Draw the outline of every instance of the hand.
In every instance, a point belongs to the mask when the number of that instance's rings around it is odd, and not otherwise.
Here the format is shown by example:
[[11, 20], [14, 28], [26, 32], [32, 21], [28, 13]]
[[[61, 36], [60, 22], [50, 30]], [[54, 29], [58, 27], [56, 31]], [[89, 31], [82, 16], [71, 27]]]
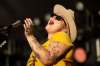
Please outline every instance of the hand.
[[33, 24], [31, 19], [29, 18], [27, 18], [24, 20], [25, 24], [23, 25], [25, 30], [25, 36], [28, 37], [33, 35]]

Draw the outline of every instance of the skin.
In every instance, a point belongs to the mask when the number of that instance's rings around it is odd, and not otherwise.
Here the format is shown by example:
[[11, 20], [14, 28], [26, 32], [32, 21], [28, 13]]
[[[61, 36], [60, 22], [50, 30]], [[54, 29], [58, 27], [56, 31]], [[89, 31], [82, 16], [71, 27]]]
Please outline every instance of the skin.
[[[40, 61], [41, 62], [45, 65], [51, 65], [57, 62], [58, 60], [59, 62], [59, 58], [65, 53], [65, 51], [70, 47], [65, 45], [66, 44], [61, 44], [61, 43], [56, 41], [52, 41], [48, 48], [49, 49], [47, 49], [42, 46], [41, 45], [34, 36], [32, 32], [32, 28], [33, 24], [31, 19], [29, 18], [27, 18], [24, 20], [25, 22], [24, 26], [23, 24], [25, 31], [25, 35], [33, 52], [35, 53], [35, 55]], [[45, 29], [47, 30], [48, 34], [48, 39], [50, 39], [53, 34], [57, 32], [62, 31], [67, 32], [64, 21], [63, 20], [59, 21], [55, 19], [55, 16], [54, 16], [50, 18], [47, 25], [46, 25]], [[26, 65], [29, 66], [31, 65]]]

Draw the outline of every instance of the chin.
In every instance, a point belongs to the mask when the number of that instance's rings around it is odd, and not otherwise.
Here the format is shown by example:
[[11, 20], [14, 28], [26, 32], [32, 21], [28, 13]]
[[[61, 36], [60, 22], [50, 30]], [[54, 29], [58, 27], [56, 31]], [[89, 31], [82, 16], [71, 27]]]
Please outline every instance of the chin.
[[48, 33], [54, 33], [60, 31], [60, 29], [56, 29], [51, 27], [47, 27], [45, 28]]
[[53, 33], [53, 31], [47, 30], [48, 33]]
[[55, 33], [57, 31], [49, 30], [50, 29], [46, 30], [48, 33]]
[[45, 28], [48, 33], [51, 33], [52, 32], [51, 27], [50, 29], [47, 25], [46, 28]]

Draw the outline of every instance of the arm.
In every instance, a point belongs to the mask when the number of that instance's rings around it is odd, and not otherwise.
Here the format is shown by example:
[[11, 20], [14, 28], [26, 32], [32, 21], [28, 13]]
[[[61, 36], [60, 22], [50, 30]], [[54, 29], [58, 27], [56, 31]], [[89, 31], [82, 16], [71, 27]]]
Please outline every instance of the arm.
[[48, 49], [46, 49], [40, 45], [36, 39], [32, 38], [31, 38], [29, 39], [28, 40], [30, 46], [31, 46], [33, 53], [34, 51], [36, 56], [43, 64], [48, 65], [50, 65], [55, 63], [60, 60], [61, 57], [62, 59], [61, 55], [62, 57], [70, 46], [66, 46], [65, 44], [61, 44], [60, 42], [53, 41], [55, 42], [51, 42], [50, 47], [49, 45]]
[[25, 34], [30, 46], [31, 47], [33, 52], [34, 52], [36, 56], [42, 63], [46, 65], [50, 65], [58, 61], [59, 59], [66, 51], [70, 46], [66, 46], [66, 44], [61, 44], [61, 43], [56, 41], [52, 41], [48, 49], [46, 49], [42, 46], [41, 45], [32, 34], [31, 32], [31, 28], [32, 22], [30, 19], [26, 19], [25, 22], [24, 26], [25, 30]]

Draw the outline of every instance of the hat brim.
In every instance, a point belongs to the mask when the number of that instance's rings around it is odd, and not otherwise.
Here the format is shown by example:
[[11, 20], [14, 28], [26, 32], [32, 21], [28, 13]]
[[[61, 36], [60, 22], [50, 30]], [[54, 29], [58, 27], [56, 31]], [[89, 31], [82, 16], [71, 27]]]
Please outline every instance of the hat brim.
[[74, 13], [71, 9], [67, 9], [62, 6], [63, 5], [57, 4], [54, 6], [53, 12], [57, 15], [62, 16], [64, 18], [65, 22], [69, 24], [70, 34], [70, 35], [72, 42], [74, 42], [76, 38], [77, 34], [76, 23], [75, 25], [74, 18]]

